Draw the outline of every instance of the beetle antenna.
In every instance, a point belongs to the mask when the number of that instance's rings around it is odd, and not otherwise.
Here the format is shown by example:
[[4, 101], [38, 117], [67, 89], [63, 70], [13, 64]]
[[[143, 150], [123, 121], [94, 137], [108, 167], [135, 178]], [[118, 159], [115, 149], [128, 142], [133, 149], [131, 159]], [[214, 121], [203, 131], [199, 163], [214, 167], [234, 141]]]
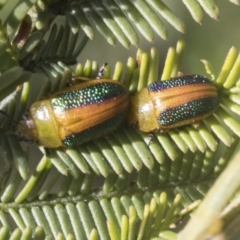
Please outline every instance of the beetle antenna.
[[18, 122], [13, 119], [10, 115], [5, 112], [1, 110], [0, 109], [0, 113], [8, 117], [13, 123], [13, 128], [15, 128], [17, 126]]
[[99, 70], [99, 71], [97, 75], [96, 79], [100, 79], [103, 78], [104, 73], [106, 72], [106, 67], [108, 64], [109, 63], [104, 63]]

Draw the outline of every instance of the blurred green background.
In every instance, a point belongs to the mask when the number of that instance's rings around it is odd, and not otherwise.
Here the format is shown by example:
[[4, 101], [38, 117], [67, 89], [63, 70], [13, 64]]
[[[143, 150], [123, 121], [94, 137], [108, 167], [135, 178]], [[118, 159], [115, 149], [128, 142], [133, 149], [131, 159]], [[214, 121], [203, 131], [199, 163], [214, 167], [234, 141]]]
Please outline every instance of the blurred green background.
[[[153, 46], [157, 48], [160, 52], [160, 58], [163, 63], [169, 46], [175, 46], [178, 39], [182, 37], [185, 41], [187, 46], [184, 61], [183, 72], [187, 74], [192, 74], [194, 73], [206, 75], [206, 72], [203, 65], [200, 61], [200, 59], [207, 59], [212, 64], [215, 74], [217, 74], [221, 67], [228, 51], [229, 51], [230, 47], [234, 46], [240, 49], [240, 33], [239, 29], [240, 23], [240, 7], [224, 0], [216, 1], [220, 11], [219, 21], [212, 19], [205, 13], [204, 14], [202, 25], [200, 25], [194, 21], [189, 12], [183, 5], [182, 1], [170, 0], [168, 1], [163, 1], [169, 6], [168, 7], [174, 11], [177, 16], [181, 18], [186, 25], [187, 30], [185, 34], [179, 33], [169, 24], [163, 20], [166, 24], [169, 31], [169, 36], [167, 41], [165, 41], [155, 34], [155, 40], [151, 43], [146, 40], [140, 35], [140, 42], [139, 47], [144, 50], [148, 50]], [[96, 31], [95, 34], [95, 38], [91, 41], [89, 41], [79, 58], [80, 63], [85, 63], [85, 59], [96, 60], [100, 63], [108, 62], [113, 68], [116, 61], [126, 62], [129, 56], [135, 57], [137, 49], [135, 46], [131, 46], [130, 49], [126, 49], [117, 42], [115, 46], [109, 45], [103, 37]]]

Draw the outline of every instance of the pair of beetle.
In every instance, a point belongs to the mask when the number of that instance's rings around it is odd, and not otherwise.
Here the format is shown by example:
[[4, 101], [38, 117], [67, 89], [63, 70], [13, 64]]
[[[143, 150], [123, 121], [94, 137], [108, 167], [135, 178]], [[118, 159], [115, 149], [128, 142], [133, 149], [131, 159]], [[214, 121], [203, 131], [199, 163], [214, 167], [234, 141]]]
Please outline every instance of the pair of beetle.
[[33, 103], [26, 119], [19, 122], [17, 126], [17, 132], [22, 139], [38, 141], [39, 143], [48, 148], [57, 148], [62, 146], [69, 147], [75, 146], [107, 134], [117, 129], [122, 123], [126, 121], [130, 124], [137, 124], [140, 130], [144, 132], [162, 131], [200, 121], [214, 112], [217, 108], [219, 104], [219, 99], [216, 87], [205, 77], [198, 75], [187, 75], [163, 81], [158, 81], [151, 84], [134, 95], [130, 96], [129, 92], [121, 83], [108, 79], [99, 79], [84, 82], [55, 93], [47, 99]]

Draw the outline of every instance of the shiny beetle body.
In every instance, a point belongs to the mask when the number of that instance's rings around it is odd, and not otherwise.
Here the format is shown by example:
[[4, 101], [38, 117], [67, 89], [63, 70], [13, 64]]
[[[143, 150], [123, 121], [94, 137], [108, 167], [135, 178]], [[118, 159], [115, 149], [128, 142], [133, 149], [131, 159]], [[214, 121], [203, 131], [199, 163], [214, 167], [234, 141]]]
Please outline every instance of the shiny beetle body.
[[103, 79], [99, 80], [94, 80], [75, 85], [54, 94], [48, 99], [33, 103], [29, 111], [27, 119], [20, 121], [17, 127], [17, 131], [20, 137], [24, 140], [30, 140], [37, 141], [42, 145], [48, 148], [55, 148], [63, 146], [68, 147], [79, 145], [83, 143], [107, 134], [118, 128], [123, 122], [126, 119], [129, 108], [129, 93], [121, 84], [112, 80]]
[[205, 77], [198, 75], [187, 75], [163, 81], [158, 81], [151, 84], [131, 97], [123, 85], [110, 79], [92, 80], [65, 89], [54, 94], [49, 98], [45, 100], [35, 102], [30, 108], [27, 118], [19, 122], [17, 129], [18, 134], [21, 139], [37, 141], [42, 145], [48, 148], [55, 148], [63, 146], [68, 147], [76, 146], [107, 134], [115, 130], [126, 120], [130, 124], [137, 124], [140, 130], [144, 132], [164, 131], [181, 126], [197, 122], [205, 118], [214, 112], [217, 108], [219, 104], [219, 99], [216, 87]]
[[131, 99], [131, 109], [129, 117], [129, 123], [137, 123], [140, 130], [144, 132], [162, 131], [197, 122], [205, 118], [214, 112], [217, 108], [219, 104], [219, 100], [217, 90], [210, 80], [200, 75], [188, 75], [174, 78], [164, 81], [158, 81], [151, 84], [136, 94]]

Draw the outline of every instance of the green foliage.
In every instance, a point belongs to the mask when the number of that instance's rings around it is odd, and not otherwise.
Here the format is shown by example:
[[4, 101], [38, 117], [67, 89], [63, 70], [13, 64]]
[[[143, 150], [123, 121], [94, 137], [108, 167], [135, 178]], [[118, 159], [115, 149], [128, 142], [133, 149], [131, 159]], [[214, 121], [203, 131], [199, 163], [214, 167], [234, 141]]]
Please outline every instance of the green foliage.
[[[166, 133], [154, 133], [150, 141], [149, 135], [128, 126], [123, 126], [112, 134], [71, 149], [60, 148], [46, 152], [41, 146], [33, 145], [38, 151], [39, 157], [32, 158], [32, 149], [28, 143], [22, 145], [12, 129], [12, 123], [6, 115], [0, 114], [1, 133], [0, 138], [2, 158], [5, 162], [6, 170], [1, 176], [0, 229], [1, 239], [93, 239], [189, 239], [208, 236], [223, 235], [233, 226], [239, 207], [239, 198], [236, 192], [239, 187], [238, 175], [239, 157], [228, 164], [234, 153], [239, 149], [240, 128], [239, 119], [240, 112], [239, 51], [232, 46], [218, 72], [213, 71], [210, 63], [206, 60], [202, 60], [207, 72], [218, 89], [221, 105], [215, 113], [202, 122], [197, 129], [191, 126], [171, 130]], [[32, 103], [47, 96], [52, 92], [64, 88], [72, 76], [95, 79], [100, 65], [95, 61], [87, 61], [84, 65], [77, 62], [76, 58], [80, 55], [88, 39], [94, 36], [93, 24], [110, 44], [115, 44], [116, 39], [125, 47], [139, 44], [138, 31], [149, 41], [153, 40], [155, 32], [165, 40], [168, 36], [167, 29], [160, 18], [164, 18], [179, 31], [185, 32], [185, 25], [171, 10], [166, 4], [159, 0], [135, 1], [129, 0], [73, 1], [12, 1], [0, 1], [0, 59], [0, 109], [14, 119], [19, 120]], [[163, 70], [159, 73], [159, 63], [162, 59], [154, 46], [149, 52], [139, 49], [135, 58], [129, 57], [126, 63], [117, 62], [112, 72], [110, 66], [106, 67], [104, 78], [110, 78], [123, 83], [132, 94], [158, 79], [165, 80], [178, 75], [181, 70], [185, 47], [185, 43], [181, 38], [175, 47], [169, 47]], [[213, 0], [182, 0], [196, 22], [202, 22], [203, 10], [211, 17], [217, 19], [219, 11]], [[179, 235], [172, 230], [200, 204], [201, 199], [205, 199], [196, 212], [197, 223], [191, 220]], [[64, 26], [51, 23], [58, 14], [64, 15], [67, 20]], [[80, 29], [87, 35], [82, 36]], [[239, 1], [231, 1], [238, 5]], [[209, 189], [209, 196], [205, 197]]]

